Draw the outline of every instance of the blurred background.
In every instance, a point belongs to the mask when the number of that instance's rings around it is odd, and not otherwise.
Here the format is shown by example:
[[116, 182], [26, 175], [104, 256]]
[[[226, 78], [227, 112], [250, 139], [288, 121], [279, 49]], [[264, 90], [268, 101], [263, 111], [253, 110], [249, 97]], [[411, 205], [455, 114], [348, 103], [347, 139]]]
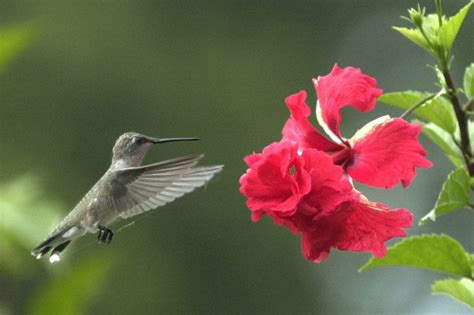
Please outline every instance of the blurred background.
[[[423, 314], [468, 314], [470, 310], [447, 297], [431, 297], [430, 284], [444, 275], [404, 268], [380, 268], [360, 274], [356, 270], [369, 259], [370, 254], [334, 251], [321, 265], [303, 259], [299, 238], [265, 219], [255, 224], [250, 221], [244, 198], [238, 193], [238, 179], [246, 168], [241, 158], [280, 138], [281, 128], [289, 115], [283, 98], [304, 88], [308, 91], [310, 105], [317, 101], [310, 78], [328, 73], [335, 62], [342, 66], [352, 65], [377, 78], [380, 87], [388, 92], [409, 89], [436, 91], [434, 73], [427, 65], [433, 62], [429, 56], [391, 29], [392, 25], [406, 25], [400, 18], [416, 1], [167, 1], [34, 1], [0, 0], [0, 139], [0, 314], [145, 314], [168, 313]], [[204, 164], [225, 164], [225, 169], [209, 185], [147, 215], [116, 223], [114, 241], [108, 246], [96, 243], [96, 235], [83, 236], [65, 251], [60, 264], [50, 265], [46, 259], [37, 262], [29, 252], [90, 188], [109, 166], [112, 146], [117, 137], [128, 130], [161, 137], [200, 136], [201, 142], [167, 144], [151, 150], [144, 162], [149, 163], [184, 154], [205, 153]], [[370, 199], [413, 210], [416, 222], [433, 207], [441, 186], [452, 165], [426, 137], [420, 137], [435, 167], [419, 171], [416, 181], [406, 189], [380, 190], [357, 186]], [[422, 227], [414, 226], [408, 234], [445, 233], [459, 240], [467, 250], [473, 251], [472, 217], [462, 210]], [[470, 12], [455, 44], [452, 72], [458, 87], [462, 81], [463, 69], [473, 60], [473, 12]], [[349, 109], [344, 112], [342, 131], [348, 137], [369, 121], [384, 114], [399, 115], [400, 111], [381, 105], [374, 112], [361, 114]], [[452, 15], [468, 1], [444, 1], [445, 14]], [[433, 1], [420, 1], [433, 13]]]

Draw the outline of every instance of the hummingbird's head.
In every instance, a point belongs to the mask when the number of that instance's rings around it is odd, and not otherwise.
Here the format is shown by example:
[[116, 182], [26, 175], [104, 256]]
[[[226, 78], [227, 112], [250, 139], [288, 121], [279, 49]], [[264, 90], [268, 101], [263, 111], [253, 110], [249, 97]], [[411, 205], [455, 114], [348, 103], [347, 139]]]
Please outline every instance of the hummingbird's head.
[[134, 132], [128, 132], [121, 135], [117, 140], [113, 148], [112, 166], [115, 168], [135, 167], [140, 165], [150, 147], [155, 144], [178, 141], [191, 141], [200, 140], [197, 138], [157, 138], [151, 137]]

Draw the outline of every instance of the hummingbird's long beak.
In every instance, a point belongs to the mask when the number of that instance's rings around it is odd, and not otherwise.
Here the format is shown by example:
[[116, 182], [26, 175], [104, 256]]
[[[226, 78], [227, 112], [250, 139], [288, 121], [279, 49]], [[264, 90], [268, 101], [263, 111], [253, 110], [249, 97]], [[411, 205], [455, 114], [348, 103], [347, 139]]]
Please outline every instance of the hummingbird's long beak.
[[155, 144], [170, 142], [185, 141], [194, 141], [201, 140], [198, 138], [158, 138], [149, 138], [150, 142], [151, 142]]

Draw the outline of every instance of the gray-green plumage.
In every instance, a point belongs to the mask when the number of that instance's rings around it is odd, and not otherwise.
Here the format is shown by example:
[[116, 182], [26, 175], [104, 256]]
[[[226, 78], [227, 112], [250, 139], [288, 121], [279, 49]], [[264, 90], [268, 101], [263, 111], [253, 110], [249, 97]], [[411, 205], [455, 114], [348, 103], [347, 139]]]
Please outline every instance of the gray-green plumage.
[[133, 132], [128, 132], [119, 137], [113, 149], [113, 156], [111, 165], [104, 175], [90, 190], [69, 214], [54, 228], [45, 241], [38, 245], [31, 253], [39, 259], [52, 249], [50, 261], [58, 261], [60, 252], [68, 245], [71, 240], [82, 235], [99, 231], [99, 241], [106, 242], [111, 240], [113, 233], [106, 227], [119, 217], [127, 218], [164, 205], [203, 185], [222, 169], [223, 165], [211, 166], [195, 166], [204, 155], [194, 155], [181, 157], [144, 166], [140, 165], [146, 153], [153, 144], [175, 141], [181, 141], [198, 140], [194, 138], [156, 139]]

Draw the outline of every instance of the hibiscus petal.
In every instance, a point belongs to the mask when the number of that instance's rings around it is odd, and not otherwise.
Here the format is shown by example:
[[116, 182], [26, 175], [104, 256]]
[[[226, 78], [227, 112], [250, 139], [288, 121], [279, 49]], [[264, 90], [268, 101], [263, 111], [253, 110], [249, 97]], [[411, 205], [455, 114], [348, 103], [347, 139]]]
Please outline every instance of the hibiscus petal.
[[[274, 143], [266, 147], [259, 157], [257, 162], [254, 157], [249, 158], [251, 166], [247, 171], [240, 179], [240, 192], [248, 198], [247, 205], [253, 211], [272, 211], [285, 212], [288, 216], [296, 211], [296, 207], [302, 196], [308, 192], [310, 187], [310, 179], [308, 174], [303, 168], [296, 151], [296, 146], [289, 142], [281, 142], [279, 143]], [[294, 174], [290, 173], [293, 168]]]
[[329, 254], [331, 248], [336, 248], [340, 250], [361, 251], [370, 251], [374, 256], [379, 258], [384, 256], [386, 252], [386, 241], [395, 237], [402, 237], [407, 235], [403, 229], [412, 226], [412, 214], [405, 209], [399, 209], [391, 210], [385, 205], [381, 203], [370, 203], [362, 195], [358, 201], [343, 204], [337, 211], [328, 216], [317, 219], [313, 223], [315, 227], [314, 230], [303, 231], [302, 240], [302, 250], [303, 254], [306, 258], [318, 263], [325, 259]]
[[252, 211], [251, 218], [252, 222], [258, 222], [266, 213], [266, 212], [262, 210], [258, 210], [256, 211]]
[[302, 156], [304, 163], [304, 167], [307, 171], [311, 179], [311, 189], [301, 202], [299, 208], [301, 212], [307, 215], [319, 216], [326, 215], [334, 210], [338, 206], [343, 203], [354, 198], [352, 186], [348, 179], [345, 175], [342, 167], [334, 164], [333, 158], [321, 151], [311, 149], [303, 151]]
[[293, 234], [297, 235], [300, 231], [295, 222], [295, 218], [294, 216], [284, 217], [279, 215], [279, 213], [275, 212], [269, 212], [268, 215], [272, 220], [274, 224], [279, 226], [282, 225], [288, 228]]
[[359, 202], [355, 202], [351, 204], [352, 210], [345, 223], [345, 230], [342, 236], [335, 246], [340, 250], [363, 251], [370, 251], [375, 257], [380, 258], [384, 256], [386, 252], [386, 248], [385, 241], [389, 240], [396, 237], [403, 237], [407, 235], [403, 229], [412, 227], [412, 215], [407, 209], [398, 209], [392, 210], [387, 206], [381, 203], [374, 203], [368, 202], [363, 196]]
[[368, 185], [381, 188], [391, 188], [401, 182], [404, 188], [410, 184], [416, 175], [416, 167], [425, 168], [431, 167], [432, 163], [425, 158], [426, 152], [418, 141], [418, 137], [421, 131], [420, 126], [409, 123], [399, 118], [391, 118], [388, 116], [384, 116], [370, 123], [356, 133], [350, 141], [352, 148], [352, 155], [351, 160], [347, 165], [348, 174], [355, 180]]
[[343, 139], [340, 133], [339, 127], [341, 120], [341, 109], [346, 106], [350, 106], [362, 112], [370, 111], [375, 107], [376, 99], [384, 92], [380, 89], [376, 88], [377, 80], [362, 73], [360, 69], [352, 67], [340, 68], [335, 64], [332, 70], [328, 75], [319, 77], [313, 81], [318, 97], [318, 120], [320, 124], [325, 130], [330, 131], [342, 141]]
[[244, 160], [248, 166], [248, 167], [252, 167], [253, 164], [257, 162], [261, 159], [261, 154], [255, 153], [253, 153], [249, 155], [245, 157], [244, 156]]
[[288, 213], [283, 212], [259, 210], [257, 211], [252, 211], [251, 218], [252, 222], [257, 222], [261, 219], [266, 215], [271, 218], [274, 224], [278, 226], [284, 226], [288, 228], [292, 233], [296, 235], [300, 233], [300, 229], [297, 224], [296, 219], [299, 215], [297, 212], [288, 216], [284, 215]]
[[300, 149], [312, 148], [327, 151], [335, 151], [339, 150], [339, 146], [337, 144], [333, 143], [320, 134], [309, 121], [307, 117], [311, 115], [311, 110], [306, 103], [307, 93], [303, 90], [298, 93], [288, 96], [285, 101], [290, 111], [291, 116], [290, 117], [283, 128], [282, 132], [284, 140], [294, 141], [298, 143]]
[[347, 217], [348, 213], [343, 211], [338, 211], [327, 217], [323, 217], [312, 223], [314, 228], [308, 231], [303, 231], [301, 244], [303, 256], [312, 261], [318, 263], [327, 258], [332, 247], [335, 247], [336, 243], [340, 239], [344, 232], [344, 223]]

